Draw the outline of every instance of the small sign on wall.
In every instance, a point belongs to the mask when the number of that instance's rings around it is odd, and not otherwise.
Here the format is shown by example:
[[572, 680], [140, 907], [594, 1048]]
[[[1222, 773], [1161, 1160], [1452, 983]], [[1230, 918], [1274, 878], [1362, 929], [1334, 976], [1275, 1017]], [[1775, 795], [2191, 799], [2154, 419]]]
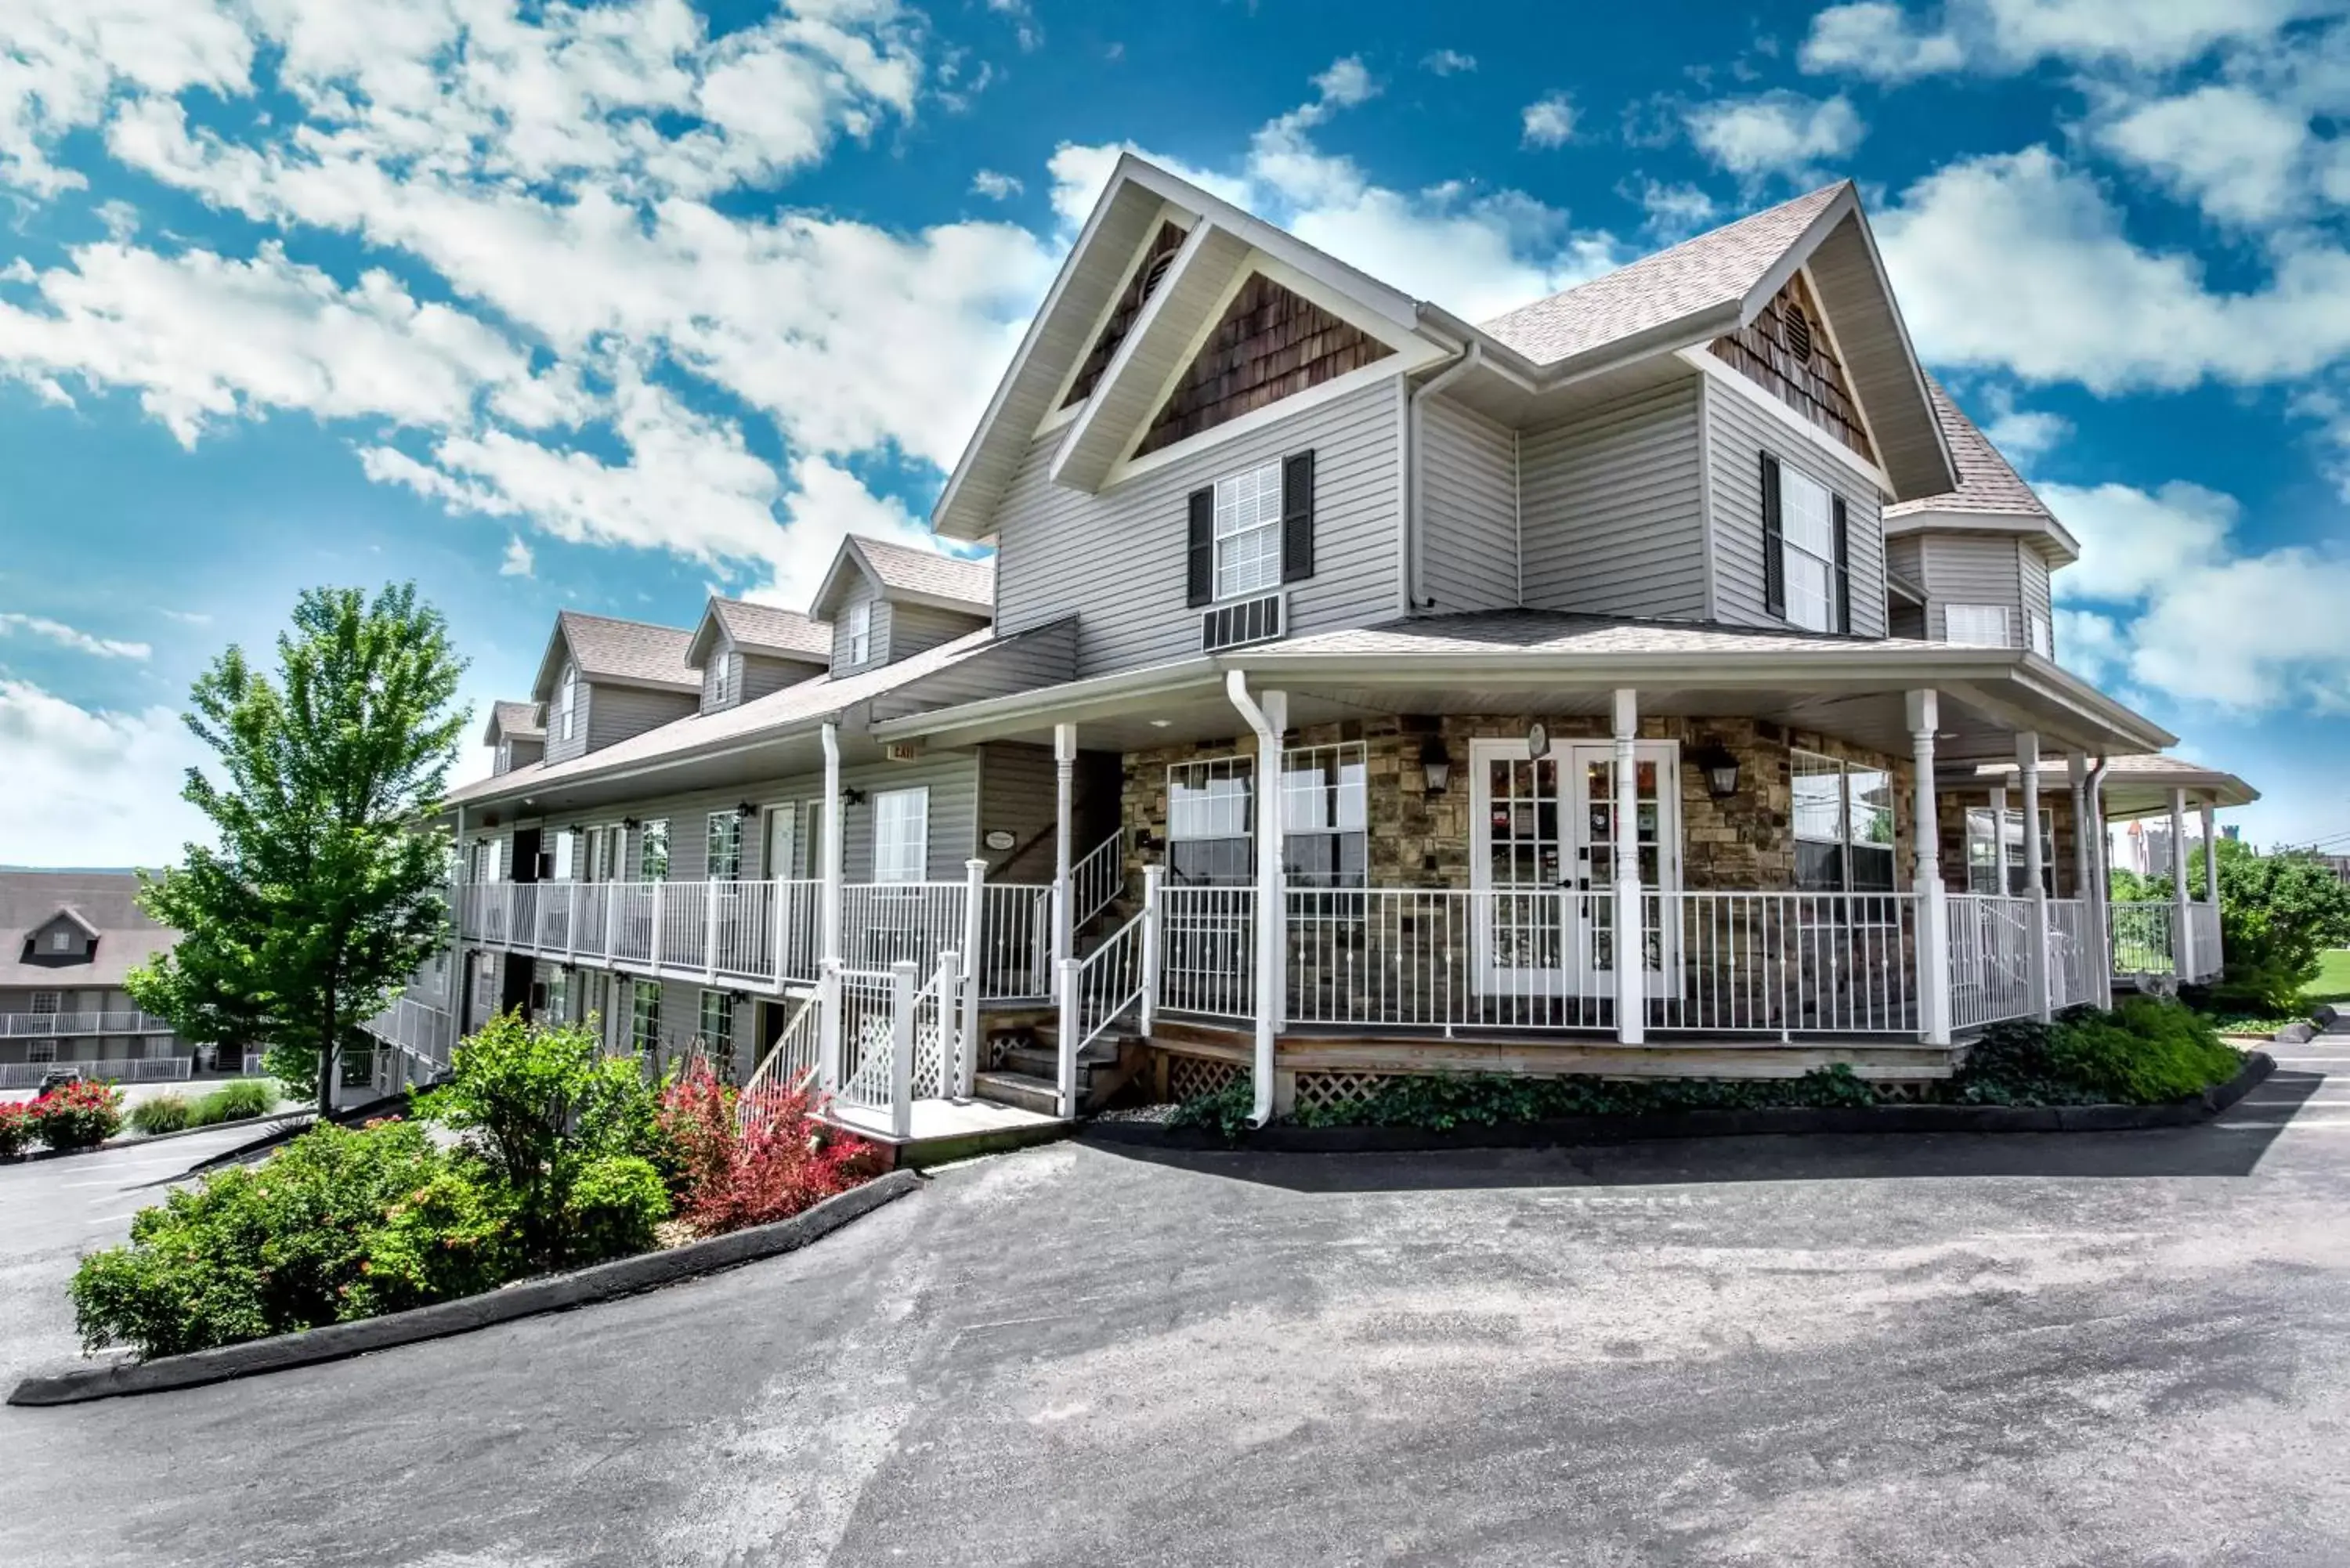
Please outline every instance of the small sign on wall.
[[994, 829], [986, 832], [983, 837], [984, 847], [993, 852], [999, 852], [1011, 849], [1016, 842], [1016, 836], [1013, 831], [1004, 829]]

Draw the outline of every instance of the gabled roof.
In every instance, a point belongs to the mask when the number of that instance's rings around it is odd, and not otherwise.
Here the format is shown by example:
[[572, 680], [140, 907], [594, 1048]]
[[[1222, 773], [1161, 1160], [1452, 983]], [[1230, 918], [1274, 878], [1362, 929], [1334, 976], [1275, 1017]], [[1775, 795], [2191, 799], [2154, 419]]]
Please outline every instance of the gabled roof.
[[803, 613], [768, 605], [712, 596], [688, 647], [687, 662], [697, 670], [706, 664], [721, 632], [735, 649], [754, 655], [816, 663], [828, 662], [833, 639], [829, 626]]
[[1959, 472], [1959, 486], [1939, 494], [1889, 504], [1883, 511], [1889, 534], [1914, 530], [1900, 526], [1903, 519], [1930, 518], [1947, 521], [1961, 518], [2005, 519], [2032, 524], [2050, 532], [2060, 555], [2067, 561], [2078, 559], [2079, 545], [1987, 437], [1958, 406], [1945, 387], [1929, 375], [1927, 379], [1933, 405]]
[[495, 746], [503, 741], [545, 741], [544, 706], [535, 701], [500, 701], [493, 702], [491, 716], [484, 736], [484, 745]]
[[1839, 182], [1702, 234], [1578, 286], [1482, 322], [1479, 328], [1535, 363], [1545, 365], [1631, 340], [1702, 315], [1739, 307], [1769, 278], [1766, 299], [1784, 278], [1773, 272], [1850, 186]]
[[[0, 985], [49, 989], [120, 986], [130, 970], [176, 945], [178, 933], [153, 921], [137, 906], [138, 878], [134, 872], [0, 871]], [[63, 917], [96, 941], [88, 961], [60, 964], [26, 961], [26, 945], [32, 935]]]
[[[2238, 775], [2207, 764], [2163, 753], [2118, 754], [2108, 758], [2102, 793], [2106, 817], [2110, 822], [2166, 814], [2172, 788], [2187, 791], [2190, 811], [2198, 808], [2205, 798], [2218, 808], [2242, 806], [2261, 800], [2260, 792]], [[2016, 763], [2002, 761], [1976, 766], [1965, 775], [1987, 787], [2002, 787], [2019, 772]], [[2065, 765], [2043, 758], [2043, 794], [2065, 789]], [[1937, 782], [1945, 789], [1963, 786], [1950, 774], [1940, 774]]]
[[993, 612], [994, 566], [992, 560], [965, 560], [852, 534], [846, 537], [812, 604], [816, 612], [828, 618], [837, 610], [838, 598], [860, 574], [883, 597], [895, 602], [916, 603], [992, 619]]
[[564, 610], [560, 614], [535, 685], [534, 694], [539, 701], [551, 701], [567, 651], [584, 680], [698, 694], [702, 683], [686, 657], [692, 634], [674, 628]]

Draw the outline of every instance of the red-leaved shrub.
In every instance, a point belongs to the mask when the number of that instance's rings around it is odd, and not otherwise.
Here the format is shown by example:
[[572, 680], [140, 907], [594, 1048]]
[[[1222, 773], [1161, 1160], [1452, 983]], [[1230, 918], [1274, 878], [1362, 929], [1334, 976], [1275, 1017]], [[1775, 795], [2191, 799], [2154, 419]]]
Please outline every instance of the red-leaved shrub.
[[16, 1102], [0, 1103], [0, 1158], [11, 1158], [22, 1153], [36, 1137], [36, 1121], [29, 1105]]
[[700, 1234], [712, 1235], [791, 1217], [868, 1179], [870, 1161], [866, 1145], [818, 1122], [824, 1102], [816, 1089], [766, 1088], [744, 1099], [717, 1079], [708, 1062], [697, 1056], [662, 1094], [659, 1119], [675, 1161], [676, 1213]]
[[62, 1152], [94, 1148], [119, 1132], [123, 1125], [123, 1093], [109, 1083], [86, 1079], [66, 1084], [36, 1098], [28, 1108], [38, 1135], [51, 1149]]

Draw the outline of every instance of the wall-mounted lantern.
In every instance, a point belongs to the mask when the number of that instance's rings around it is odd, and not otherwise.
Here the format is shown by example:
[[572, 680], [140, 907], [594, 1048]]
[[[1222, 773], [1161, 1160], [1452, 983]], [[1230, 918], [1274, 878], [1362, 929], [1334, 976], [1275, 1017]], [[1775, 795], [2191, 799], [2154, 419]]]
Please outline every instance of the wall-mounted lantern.
[[1702, 749], [1692, 760], [1704, 774], [1710, 794], [1716, 799], [1730, 797], [1738, 792], [1740, 765], [1735, 755], [1719, 742], [1713, 742]]
[[1452, 761], [1441, 738], [1431, 736], [1423, 741], [1419, 759], [1424, 777], [1425, 792], [1430, 794], [1442, 794], [1448, 790]]

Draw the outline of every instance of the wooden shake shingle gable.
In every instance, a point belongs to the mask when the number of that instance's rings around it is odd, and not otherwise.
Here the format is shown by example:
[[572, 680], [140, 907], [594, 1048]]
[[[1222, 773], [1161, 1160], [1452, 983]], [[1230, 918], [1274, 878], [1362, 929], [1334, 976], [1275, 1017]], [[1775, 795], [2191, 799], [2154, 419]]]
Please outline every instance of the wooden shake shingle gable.
[[1140, 440], [1135, 455], [1144, 455], [1388, 357], [1395, 349], [1370, 334], [1259, 273], [1245, 281]]
[[1877, 462], [1844, 368], [1835, 352], [1824, 312], [1799, 272], [1783, 286], [1750, 325], [1714, 340], [1710, 351], [1773, 393], [1811, 422], [1872, 463]]
[[1092, 393], [1186, 236], [1186, 231], [1172, 222], [1163, 222], [1140, 259], [1094, 344], [1076, 372], [1063, 408], [1073, 407], [1085, 401]]

